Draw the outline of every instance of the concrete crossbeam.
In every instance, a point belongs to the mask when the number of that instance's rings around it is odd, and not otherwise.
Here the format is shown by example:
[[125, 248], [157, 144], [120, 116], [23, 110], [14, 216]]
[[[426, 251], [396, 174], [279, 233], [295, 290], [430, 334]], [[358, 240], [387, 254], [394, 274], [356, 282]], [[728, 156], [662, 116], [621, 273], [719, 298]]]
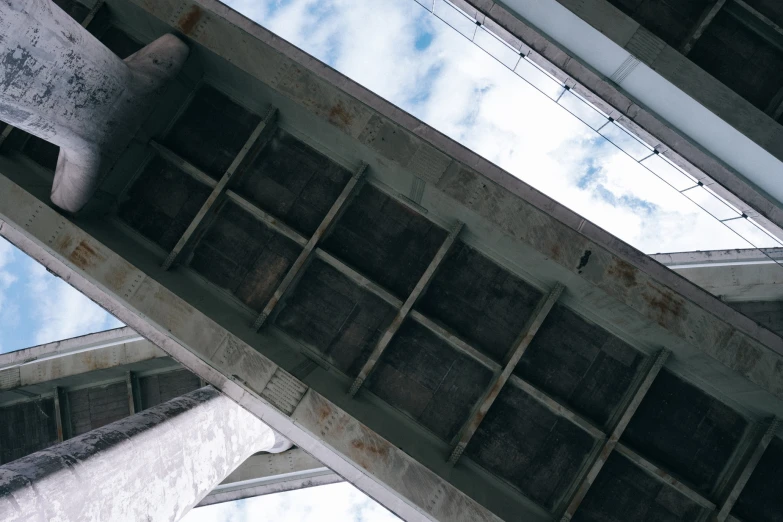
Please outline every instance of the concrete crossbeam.
[[355, 396], [367, 378], [374, 369], [382, 355], [418, 300], [429, 285], [443, 261], [454, 244], [463, 228], [463, 223], [459, 222], [452, 226], [451, 230], [400, 309], [379, 340], [348, 391], [350, 396]]
[[168, 270], [187, 247], [197, 230], [202, 227], [203, 223], [219, 204], [228, 188], [229, 184], [237, 175], [241, 175], [242, 169], [247, 167], [260, 152], [271, 138], [275, 128], [275, 123], [277, 116], [277, 110], [271, 106], [267, 113], [248, 138], [240, 151], [234, 159], [199, 210], [162, 265], [163, 270]]
[[253, 324], [253, 329], [257, 330], [262, 327], [291, 289], [313, 258], [313, 254], [317, 246], [326, 236], [333, 225], [345, 209], [361, 185], [367, 166], [364, 162], [356, 170], [348, 182], [300, 253]]
[[504, 363], [502, 370], [495, 375], [482, 396], [475, 405], [456, 438], [456, 444], [449, 458], [449, 462], [453, 464], [457, 462], [504, 386], [511, 376], [517, 364], [530, 344], [554, 305], [558, 300], [564, 289], [563, 285], [557, 284], [549, 293], [540, 300], [523, 329]]
[[[256, 451], [274, 451], [281, 443], [281, 437], [250, 413], [212, 387], [206, 387], [26, 457], [0, 467], [0, 511], [8, 522], [27, 520], [33, 512], [46, 519], [64, 521], [177, 521], [203, 498], [222, 480]], [[170, 487], [176, 483], [176, 494], [171, 494]], [[193, 465], [199, 462], [210, 465]]]
[[779, 419], [775, 418], [756, 424], [755, 429], [755, 444], [752, 445], [751, 450], [747, 456], [742, 457], [742, 462], [737, 468], [737, 472], [729, 483], [719, 502], [715, 512], [711, 515], [710, 522], [725, 522], [729, 516], [732, 509], [775, 434], [780, 424]]
[[712, 21], [726, 2], [726, 0], [717, 0], [711, 4], [707, 6], [697, 22], [679, 49], [682, 54], [687, 55]]
[[585, 466], [581, 479], [572, 487], [573, 493], [567, 501], [562, 514], [559, 518], [561, 522], [567, 522], [571, 520], [606, 462], [619, 443], [619, 439], [664, 365], [669, 355], [669, 350], [662, 350], [655, 356], [649, 358], [646, 367], [640, 374], [643, 378], [637, 385], [630, 390], [623, 405], [620, 409], [620, 413], [608, 438], [603, 441], [598, 452], [594, 452], [591, 461]]
[[[357, 487], [406, 520], [497, 521], [497, 517], [419, 462], [362, 424], [335, 404], [288, 373], [245, 342], [144, 273], [6, 178], [0, 177], [0, 217], [0, 235], [50, 269], [171, 355], [187, 368], [213, 385]], [[29, 227], [16, 227], [19, 221], [35, 214]], [[389, 458], [375, 459], [379, 452]], [[51, 230], [58, 230], [57, 237], [52, 237]]]

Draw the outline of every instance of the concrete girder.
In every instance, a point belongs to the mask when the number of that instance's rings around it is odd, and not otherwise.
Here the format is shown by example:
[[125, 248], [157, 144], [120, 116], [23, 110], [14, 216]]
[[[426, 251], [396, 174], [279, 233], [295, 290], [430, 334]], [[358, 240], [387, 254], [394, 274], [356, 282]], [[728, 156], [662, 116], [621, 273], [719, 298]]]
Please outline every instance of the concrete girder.
[[559, 298], [564, 289], [563, 285], [557, 284], [548, 294], [541, 299], [530, 317], [503, 366], [502, 370], [496, 374], [482, 396], [474, 406], [469, 417], [464, 424], [456, 438], [456, 443], [448, 460], [454, 465], [462, 454], [492, 405], [511, 376], [517, 364], [530, 344], [549, 313]]
[[[532, 21], [527, 21], [513, 10], [510, 3], [497, 3], [491, 0], [467, 0], [467, 5], [481, 17], [500, 28], [496, 33], [514, 47], [520, 44], [531, 51], [524, 53], [529, 59], [562, 82], [572, 83], [574, 91], [656, 148], [666, 157], [747, 215], [755, 219], [779, 237], [783, 237], [783, 207], [754, 181], [752, 165], [739, 165], [733, 157], [731, 162], [721, 156], [721, 150], [728, 150], [730, 143], [708, 147], [688, 135], [693, 133], [685, 126], [680, 128], [671, 122], [677, 120], [650, 100], [635, 98], [619, 85], [610, 81], [611, 71], [596, 71], [596, 64], [584, 59], [546, 33], [547, 29]], [[604, 0], [591, 0], [587, 3], [570, 0], [556, 0], [623, 49], [633, 47], [629, 42], [637, 32], [637, 40], [651, 39], [652, 56], [665, 55], [665, 63], [654, 69], [715, 114], [777, 159], [783, 159], [783, 128], [761, 111], [703, 71]], [[571, 21], [560, 17], [556, 19], [565, 27], [571, 27]], [[537, 15], [553, 11], [536, 10]], [[537, 7], [552, 6], [547, 1]]]
[[179, 519], [252, 454], [258, 451], [274, 451], [285, 442], [269, 427], [212, 387], [206, 387], [49, 448], [0, 467], [0, 511], [8, 522], [29, 519], [71, 521], [134, 521], [139, 520], [174, 521]]
[[261, 151], [271, 138], [276, 126], [277, 110], [271, 107], [256, 127], [240, 151], [214, 188], [212, 192], [176, 244], [162, 266], [163, 270], [168, 270], [173, 264], [177, 258], [185, 249], [205, 220], [219, 205], [232, 179], [242, 175], [242, 170], [246, 168]]
[[[420, 173], [431, 180], [433, 190], [525, 246], [539, 252], [580, 280], [629, 306], [636, 312], [766, 389], [772, 382], [769, 368], [775, 368], [775, 362], [766, 358], [779, 358], [783, 353], [783, 338], [760, 326], [581, 217], [549, 199], [489, 162], [464, 148], [306, 54], [218, 2], [207, 0], [186, 3], [162, 1], [153, 4], [132, 0], [131, 4], [165, 23], [180, 27], [190, 13], [199, 18], [198, 30], [189, 35], [192, 39], [296, 103], [303, 104], [312, 113], [346, 135], [361, 140], [366, 126], [386, 126], [406, 135], [411, 144], [410, 151], [422, 151], [439, 159], [438, 172]], [[408, 157], [395, 157], [388, 151], [377, 149], [379, 154], [406, 167], [416, 176], [422, 168]], [[750, 350], [762, 357], [753, 368], [742, 368], [736, 355], [737, 350]], [[235, 54], [232, 50], [233, 41], [241, 41], [259, 53]], [[337, 106], [351, 116], [346, 120], [334, 120], [329, 109]], [[588, 267], [580, 267], [580, 260], [590, 251]], [[678, 314], [669, 305], [663, 310], [656, 304], [664, 301], [678, 308]], [[268, 56], [262, 64], [251, 56]], [[295, 87], [307, 84], [312, 90]], [[263, 54], [271, 48], [275, 54]], [[367, 147], [380, 147], [375, 142]], [[310, 93], [318, 93], [315, 100]]]
[[313, 253], [319, 243], [323, 241], [328, 234], [332, 226], [336, 222], [360, 187], [366, 172], [367, 165], [363, 163], [358, 167], [313, 234], [304, 246], [303, 250], [291, 266], [260, 314], [253, 323], [253, 329], [257, 330], [261, 328], [281, 303], [287, 294], [296, 283], [313, 258]]
[[36, 0], [5, 2], [0, 6], [0, 31], [3, 35], [0, 65], [0, 118], [12, 125], [59, 146], [60, 150], [51, 197], [53, 202], [66, 211], [77, 212], [85, 205], [104, 176], [131, 140], [151, 110], [158, 91], [178, 73], [189, 53], [188, 46], [172, 35], [165, 35], [123, 61], [52, 2]]
[[[0, 176], [0, 217], [0, 235], [37, 260], [200, 376], [276, 430], [405, 520], [414, 521], [434, 520], [495, 521], [499, 519], [452, 485], [362, 424], [325, 397], [307, 386], [237, 337], [55, 212], [6, 178]], [[10, 226], [22, 216], [35, 216], [27, 227]], [[55, 238], [51, 230], [59, 230]]]
[[380, 359], [382, 355], [410, 312], [429, 284], [443, 261], [457, 239], [463, 227], [463, 223], [457, 222], [452, 228], [415, 286], [398, 311], [395, 317], [384, 332], [351, 386], [348, 395], [355, 396]]

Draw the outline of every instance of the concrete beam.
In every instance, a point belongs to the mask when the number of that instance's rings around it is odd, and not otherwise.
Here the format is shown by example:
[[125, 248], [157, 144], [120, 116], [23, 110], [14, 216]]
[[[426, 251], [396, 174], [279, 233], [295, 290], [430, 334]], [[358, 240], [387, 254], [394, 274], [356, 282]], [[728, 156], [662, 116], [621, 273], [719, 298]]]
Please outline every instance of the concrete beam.
[[[488, 0], [467, 0], [469, 5], [531, 51], [525, 56], [560, 81], [574, 84], [572, 90], [621, 123], [644, 141], [663, 149], [661, 154], [713, 190], [720, 196], [779, 237], [783, 236], [783, 209], [777, 199], [760, 187], [759, 180], [753, 181], [755, 168], [750, 161], [751, 155], [728, 157], [725, 153], [746, 139], [778, 159], [783, 159], [783, 129], [758, 109], [693, 64], [685, 57], [656, 38], [604, 0], [556, 0], [573, 14], [564, 15], [553, 0], [534, 4], [515, 3], [520, 11], [528, 12], [528, 19], [508, 5]], [[697, 114], [708, 109], [725, 121], [716, 121], [720, 125], [729, 124], [738, 130], [739, 141], [715, 142], [716, 135], [727, 136], [732, 132], [722, 132], [702, 137], [693, 129], [709, 127], [714, 132], [716, 125], [692, 124], [703, 120], [693, 116], [694, 112], [675, 110], [683, 101], [674, 104], [668, 99], [668, 104], [629, 93], [609, 80], [613, 73], [603, 62], [589, 61], [591, 55], [607, 58], [618, 53], [597, 52], [588, 45], [577, 52], [578, 43], [595, 40], [575, 37], [574, 31], [562, 30], [556, 36], [539, 22], [545, 20], [562, 28], [575, 28], [573, 15], [580, 17], [598, 31], [589, 38], [608, 38], [626, 54], [633, 36], [638, 33], [634, 42], [651, 41], [650, 46], [640, 45], [637, 51], [649, 48], [651, 57], [665, 56], [654, 70], [683, 91], [680, 98], [693, 97], [703, 105], [693, 108]], [[692, 125], [676, 124], [687, 114]]]
[[360, 186], [368, 165], [362, 163], [356, 170], [331, 207], [316, 230], [307, 242], [302, 251], [290, 268], [270, 299], [253, 324], [253, 329], [259, 330], [285, 297], [289, 289], [293, 287], [312, 259], [314, 251], [319, 243], [326, 237], [332, 226], [339, 218]]
[[724, 492], [720, 494], [720, 498], [715, 511], [710, 518], [710, 522], [725, 522], [729, 516], [730, 512], [740, 495], [775, 434], [780, 424], [779, 419], [775, 418], [757, 424], [754, 428], [754, 442], [749, 453], [742, 457], [734, 475], [728, 482]]
[[458, 221], [452, 228], [426, 269], [390, 324], [384, 332], [357, 376], [350, 388], [349, 395], [354, 397], [366, 379], [374, 369], [380, 358], [416, 303], [428, 286], [462, 230], [464, 224]]
[[64, 418], [65, 410], [64, 406], [61, 402], [62, 394], [60, 387], [55, 387], [53, 397], [54, 395], [55, 425], [56, 423], [57, 438], [58, 442], [62, 442], [66, 439], [65, 430], [66, 423]]
[[725, 10], [737, 20], [780, 51], [783, 51], [783, 28], [742, 0], [732, 0]]
[[661, 350], [657, 355], [648, 359], [648, 363], [641, 373], [643, 377], [636, 387], [631, 389], [620, 409], [620, 413], [608, 438], [603, 441], [600, 451], [594, 453], [590, 462], [585, 466], [581, 477], [572, 489], [573, 493], [564, 504], [563, 512], [559, 518], [561, 522], [570, 522], [593, 483], [611, 454], [616, 448], [623, 433], [669, 356], [669, 350]]
[[697, 22], [689, 34], [683, 42], [679, 49], [682, 54], [687, 55], [709, 25], [727, 1], [725, 0], [717, 0], [711, 4], [707, 6]]
[[[153, 4], [139, 0], [129, 0], [134, 12], [144, 12], [164, 25], [179, 27], [189, 9], [200, 17], [199, 29], [188, 36], [257, 81], [286, 98], [293, 106], [305, 108], [325, 132], [336, 131], [342, 143], [361, 141], [361, 149], [377, 155], [378, 164], [388, 164], [432, 181], [429, 192], [434, 210], [451, 219], [461, 219], [454, 209], [483, 229], [492, 230], [514, 240], [514, 251], [536, 252], [546, 259], [548, 273], [542, 281], [569, 280], [569, 290], [580, 288], [580, 296], [594, 296], [596, 291], [611, 301], [627, 307], [663, 335], [672, 334], [679, 342], [698, 350], [766, 390], [783, 395], [783, 387], [778, 389], [769, 371], [783, 355], [783, 339], [720, 302], [591, 223], [409, 115], [222, 4], [212, 0], [200, 0], [186, 4], [165, 0]], [[381, 147], [380, 141], [370, 142], [361, 137], [367, 125], [379, 125], [408, 139], [410, 155], [421, 152], [436, 158], [437, 171], [425, 172], [423, 166], [408, 156], [400, 157]], [[339, 105], [353, 116], [347, 121], [330, 119], [330, 109]], [[679, 307], [679, 314], [657, 305], [662, 299]], [[234, 41], [248, 47], [249, 53], [236, 54]], [[588, 268], [580, 268], [580, 261], [590, 251]], [[740, 367], [739, 361], [755, 360], [752, 368]], [[270, 57], [263, 67], [253, 56]], [[753, 358], [738, 356], [737, 351], [753, 352]], [[293, 85], [309, 85], [308, 89], [294, 89]]]
[[687, 498], [708, 510], [714, 510], [716, 506], [714, 503], [658, 466], [645, 458], [626, 445], [620, 443], [616, 446], [615, 451], [625, 457], [654, 478], [670, 486]]
[[449, 459], [449, 463], [456, 464], [471, 439], [514, 370], [554, 305], [558, 300], [564, 289], [563, 285], [557, 284], [551, 291], [540, 300], [523, 329], [504, 363], [502, 370], [495, 375], [482, 396], [477, 402], [455, 439], [456, 443]]
[[[44, 519], [64, 521], [177, 521], [203, 498], [224, 478], [255, 452], [274, 450], [281, 437], [258, 419], [212, 387], [206, 387], [26, 457], [0, 467], [0, 510], [8, 522], [28, 520], [32, 513]], [[172, 494], [171, 485], [176, 483], [176, 494]]]
[[73, 378], [82, 374], [132, 365], [167, 357], [167, 354], [154, 345], [135, 334], [128, 335], [128, 329], [122, 329], [40, 346], [0, 355], [0, 391], [27, 388], [43, 392], [44, 385], [54, 382], [71, 382]]
[[331, 401], [297, 379], [249, 345], [108, 248], [4, 177], [0, 175], [0, 234], [167, 352], [187, 368], [213, 385], [286, 437], [405, 520], [497, 521], [497, 517], [413, 458], [362, 424]]
[[234, 471], [219, 485], [199, 503], [197, 507], [263, 495], [341, 482], [342, 478], [311, 456], [299, 448], [294, 448], [285, 452], [276, 454], [259, 454], [251, 456]]
[[165, 271], [171, 267], [178, 257], [187, 247], [196, 232], [201, 228], [204, 221], [218, 206], [228, 188], [229, 184], [236, 175], [241, 175], [243, 169], [247, 168], [271, 138], [274, 131], [277, 115], [277, 111], [274, 107], [270, 107], [266, 114], [253, 131], [218, 183], [214, 187], [211, 193], [163, 263], [162, 267]]

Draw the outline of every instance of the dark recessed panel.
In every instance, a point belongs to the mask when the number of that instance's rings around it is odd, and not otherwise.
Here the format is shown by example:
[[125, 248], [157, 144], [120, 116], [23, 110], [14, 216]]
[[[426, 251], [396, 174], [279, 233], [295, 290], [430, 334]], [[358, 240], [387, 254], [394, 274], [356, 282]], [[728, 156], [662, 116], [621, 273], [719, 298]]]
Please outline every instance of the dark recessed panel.
[[4, 464], [20, 458], [58, 443], [54, 411], [54, 402], [52, 398], [36, 401], [32, 401], [6, 407], [0, 409], [0, 464]]
[[666, 370], [662, 370], [656, 379], [624, 433], [622, 440], [638, 450], [646, 457], [661, 464], [668, 470], [683, 478], [703, 494], [708, 495], [743, 434], [747, 421], [727, 406]]
[[76, 21], [81, 23], [86, 17], [90, 10], [88, 7], [76, 0], [53, 0], [53, 3]]
[[165, 249], [170, 250], [174, 247], [212, 191], [156, 156], [146, 167], [144, 171], [128, 193], [128, 200], [121, 204], [119, 211], [119, 217], [143, 235]]
[[[728, 7], [724, 7], [713, 20], [688, 56], [695, 63], [758, 108], [764, 110], [783, 84], [783, 52], [740, 22], [733, 16], [727, 12]], [[731, 9], [740, 9], [733, 5]]]
[[585, 320], [564, 306], [556, 305], [547, 317], [515, 370], [516, 374], [564, 402], [599, 425], [604, 426], [628, 389], [643, 358], [640, 353], [599, 327]]
[[[59, 154], [59, 147], [35, 136], [31, 135], [24, 143], [23, 153], [37, 163], [42, 166], [52, 171], [56, 169], [57, 162]], [[17, 129], [15, 132], [23, 133], [23, 131]]]
[[70, 414], [72, 435], [76, 436], [87, 432], [126, 417], [130, 415], [127, 385], [124, 381], [109, 385], [68, 392], [68, 401]]
[[277, 326], [294, 338], [312, 346], [327, 355], [340, 370], [351, 376], [356, 376], [377, 342], [382, 332], [395, 316], [395, 310], [375, 295], [363, 290], [337, 271], [319, 260], [314, 260], [305, 273], [277, 319]]
[[455, 350], [414, 321], [407, 319], [383, 355], [375, 371], [368, 380], [368, 388], [381, 398], [412, 416], [443, 439], [448, 440], [455, 435], [469, 415], [472, 407], [488, 387], [492, 374], [490, 370]]
[[280, 129], [262, 151], [250, 167], [239, 180], [235, 189], [239, 193], [309, 237], [317, 228], [337, 198], [352, 174], [300, 141]]
[[139, 378], [139, 388], [141, 399], [141, 406], [143, 410], [165, 402], [200, 388], [200, 381], [197, 376], [186, 370], [178, 370], [165, 373]]
[[777, 435], [772, 440], [751, 476], [737, 501], [732, 512], [743, 520], [749, 522], [783, 522], [783, 442]]
[[407, 297], [431, 261], [448, 233], [416, 212], [397, 202], [373, 187], [365, 185], [336, 225], [325, 243], [325, 248], [401, 298]]
[[713, 4], [715, 0], [609, 0], [609, 2], [639, 23], [648, 30], [677, 50], [688, 36], [706, 8]]
[[289, 239], [275, 232], [233, 203], [227, 202], [195, 249], [191, 262], [191, 267], [214, 283], [231, 291], [253, 310], [261, 311], [301, 251], [301, 247]]
[[100, 41], [120, 58], [124, 59], [141, 49], [143, 45], [135, 40], [119, 29], [113, 26], [109, 26], [101, 36]]
[[586, 433], [568, 421], [556, 416], [522, 391], [510, 385], [506, 385], [489, 411], [466, 450], [467, 455], [489, 470], [503, 477], [545, 508], [552, 509], [574, 479], [585, 458], [593, 447], [593, 439]]
[[430, 286], [417, 305], [422, 312], [445, 324], [461, 336], [499, 361], [503, 359], [522, 331], [525, 324], [542, 295], [539, 291], [500, 267], [474, 249], [458, 241], [441, 266]]
[[691, 522], [697, 520], [701, 512], [700, 506], [661, 481], [643, 471], [615, 451], [606, 462], [573, 518], [573, 522]]
[[188, 107], [176, 123], [165, 140], [167, 145], [175, 152], [188, 161], [216, 179], [220, 179], [259, 122], [260, 117], [248, 111], [234, 102], [211, 86], [202, 86], [196, 94]]
[[745, 3], [758, 11], [763, 15], [770, 19], [779, 26], [783, 26], [783, 3], [779, 0], [745, 0]]

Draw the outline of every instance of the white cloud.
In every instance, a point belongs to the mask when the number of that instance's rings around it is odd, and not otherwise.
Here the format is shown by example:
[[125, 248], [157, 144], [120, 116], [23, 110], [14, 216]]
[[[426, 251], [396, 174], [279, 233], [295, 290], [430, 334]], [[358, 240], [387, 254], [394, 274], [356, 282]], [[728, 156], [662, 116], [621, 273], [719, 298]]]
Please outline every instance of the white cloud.
[[347, 482], [257, 497], [235, 502], [220, 504], [193, 509], [180, 522], [255, 522], [261, 520], [293, 522], [343, 522], [347, 521], [366, 522], [399, 522], [398, 518], [359, 491]]
[[[6, 294], [7, 290], [17, 281], [17, 277], [10, 272], [9, 265], [14, 261], [14, 247], [4, 239], [0, 237], [0, 323], [5, 328], [13, 328], [18, 321], [18, 311], [13, 304], [8, 301]], [[0, 353], [3, 353], [3, 345], [0, 341]]]
[[120, 322], [78, 291], [60, 279], [48, 273], [44, 267], [32, 259], [28, 259], [27, 268], [28, 279], [27, 285], [34, 308], [27, 313], [35, 316], [35, 344], [41, 344], [105, 330], [122, 326]]
[[[233, 0], [226, 3], [406, 110], [629, 243], [649, 253], [672, 251], [747, 247], [751, 246], [618, 150], [602, 144], [602, 138], [463, 37], [424, 10], [412, 0], [355, 0], [264, 2]], [[427, 31], [433, 36], [425, 50], [417, 49], [414, 43]], [[589, 182], [584, 181], [588, 171], [592, 172]]]

